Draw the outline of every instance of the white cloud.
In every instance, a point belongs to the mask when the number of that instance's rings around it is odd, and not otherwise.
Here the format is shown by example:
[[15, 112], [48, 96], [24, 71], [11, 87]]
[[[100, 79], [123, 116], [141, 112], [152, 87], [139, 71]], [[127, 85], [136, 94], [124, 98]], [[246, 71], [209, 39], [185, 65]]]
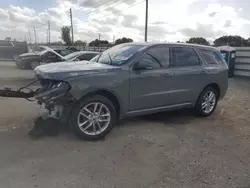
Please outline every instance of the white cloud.
[[[103, 40], [112, 40], [114, 34], [116, 38], [123, 37], [128, 37], [132, 38], [136, 41], [144, 40], [145, 8], [145, 2], [135, 5], [140, 0], [131, 0], [120, 3], [113, 4], [112, 3], [105, 4], [106, 0], [95, 1], [91, 0], [58, 0], [57, 5], [41, 12], [37, 12], [33, 9], [26, 7], [20, 7], [12, 5], [4, 9], [0, 7], [0, 35], [3, 39], [7, 36], [18, 38], [28, 36], [28, 29], [32, 30], [35, 25], [37, 32], [37, 37], [39, 41], [46, 41], [47, 25], [49, 19], [51, 23], [51, 32], [52, 41], [56, 41], [60, 40], [60, 28], [64, 25], [70, 25], [69, 12], [69, 8], [72, 8], [74, 19], [73, 17], [75, 39], [78, 39], [90, 41], [96, 39], [100, 33]], [[243, 8], [234, 8], [227, 5], [220, 4], [220, 1], [202, 0], [173, 0], [169, 1], [161, 0], [150, 1], [149, 8], [149, 16], [148, 39], [152, 41], [170, 41], [185, 40], [189, 37], [205, 37], [211, 40], [225, 34], [241, 35], [246, 38], [250, 30], [250, 18], [243, 18], [241, 12], [248, 11]], [[206, 4], [205, 8], [199, 4]], [[34, 38], [32, 34], [32, 42]], [[197, 12], [197, 7], [200, 8]]]

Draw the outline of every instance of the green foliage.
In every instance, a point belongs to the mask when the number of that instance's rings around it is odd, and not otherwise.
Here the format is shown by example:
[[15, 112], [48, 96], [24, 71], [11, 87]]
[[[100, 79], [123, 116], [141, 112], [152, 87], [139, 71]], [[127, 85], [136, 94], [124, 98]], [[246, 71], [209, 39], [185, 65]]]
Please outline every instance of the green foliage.
[[192, 38], [191, 38], [187, 41], [185, 42], [188, 43], [196, 44], [205, 45], [209, 45], [209, 43], [205, 38], [199, 37], [194, 37]]
[[74, 45], [77, 46], [86, 46], [87, 42], [86, 41], [78, 40], [74, 42]]
[[124, 37], [120, 39], [118, 39], [115, 41], [115, 45], [124, 43], [133, 42], [133, 40], [129, 38]]
[[72, 43], [70, 35], [70, 27], [68, 26], [63, 26], [61, 29], [61, 37], [63, 41], [64, 41], [67, 46], [73, 45], [72, 44]]
[[231, 36], [223, 36], [215, 40], [214, 43], [215, 46], [222, 46], [227, 45], [236, 47], [243, 46], [250, 46], [250, 44], [247, 40], [240, 36], [234, 35], [235, 36], [229, 35]]
[[100, 47], [105, 47], [109, 45], [109, 42], [106, 40], [102, 40], [96, 39], [92, 41], [89, 43], [89, 46], [94, 46], [98, 47], [100, 44]]

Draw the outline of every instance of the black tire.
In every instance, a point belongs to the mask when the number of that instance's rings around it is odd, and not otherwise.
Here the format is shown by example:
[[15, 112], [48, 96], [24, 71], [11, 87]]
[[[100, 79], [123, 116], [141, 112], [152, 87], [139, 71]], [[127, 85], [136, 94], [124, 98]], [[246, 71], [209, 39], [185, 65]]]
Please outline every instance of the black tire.
[[12, 57], [12, 60], [15, 61], [18, 56], [18, 54], [14, 54]]
[[30, 63], [31, 70], [32, 68], [33, 70], [38, 66], [40, 65], [40, 62], [36, 61], [34, 61]]
[[16, 62], [16, 64], [17, 68], [22, 69], [28, 69], [30, 67], [26, 64], [28, 63], [20, 63]]
[[[218, 99], [218, 94], [217, 90], [212, 87], [207, 87], [205, 88], [204, 88], [199, 97], [196, 103], [195, 110], [196, 114], [200, 116], [206, 117], [211, 115], [215, 110], [217, 105]], [[202, 103], [204, 99], [204, 96], [209, 92], [213, 92], [215, 95], [215, 103], [213, 109], [209, 112], [205, 112], [202, 108]]]
[[[79, 103], [75, 105], [72, 111], [70, 118], [70, 125], [72, 130], [76, 135], [78, 137], [81, 139], [89, 141], [104, 139], [104, 138], [113, 128], [116, 122], [117, 116], [116, 109], [112, 102], [110, 100], [103, 96], [99, 95], [94, 95], [92, 96], [86, 97], [79, 101]], [[84, 106], [96, 102], [104, 104], [108, 109], [110, 113], [110, 121], [107, 127], [104, 131], [99, 134], [95, 135], [90, 135], [85, 133], [79, 128], [78, 123], [78, 116]]]

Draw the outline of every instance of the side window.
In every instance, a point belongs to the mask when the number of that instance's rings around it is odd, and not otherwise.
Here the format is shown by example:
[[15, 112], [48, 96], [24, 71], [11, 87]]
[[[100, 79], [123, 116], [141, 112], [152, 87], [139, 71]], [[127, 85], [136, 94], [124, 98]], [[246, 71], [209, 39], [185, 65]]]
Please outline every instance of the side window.
[[152, 68], [153, 69], [157, 69], [161, 68], [161, 65], [151, 56], [147, 54], [144, 54], [139, 60], [139, 64], [138, 62], [137, 66], [148, 67]]
[[87, 60], [87, 54], [84, 54], [78, 57], [78, 58], [80, 61], [85, 60]]
[[61, 58], [52, 52], [47, 52], [47, 54], [46, 54], [48, 59], [58, 60]]
[[199, 58], [194, 50], [194, 49], [186, 47], [172, 47], [172, 66], [191, 66], [200, 65], [200, 61]]
[[169, 47], [165, 46], [159, 46], [161, 47], [156, 47], [149, 49], [146, 53], [151, 56], [163, 67], [167, 67], [169, 66], [170, 58], [169, 58], [170, 56], [169, 49], [170, 51]]
[[92, 54], [86, 54], [86, 60], [88, 60], [88, 61], [94, 57], [94, 55]]
[[3, 47], [13, 47], [13, 46], [10, 41], [0, 41], [0, 46]]
[[204, 58], [208, 64], [219, 64], [223, 62], [223, 60], [221, 56], [219, 55], [220, 54], [212, 51], [201, 49], [200, 50], [200, 51], [202, 54]]

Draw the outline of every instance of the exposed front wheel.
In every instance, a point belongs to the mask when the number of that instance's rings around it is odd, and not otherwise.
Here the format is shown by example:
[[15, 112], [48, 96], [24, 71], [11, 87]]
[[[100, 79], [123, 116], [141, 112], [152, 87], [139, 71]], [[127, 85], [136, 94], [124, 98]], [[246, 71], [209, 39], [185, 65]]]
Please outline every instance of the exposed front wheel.
[[26, 63], [24, 63], [16, 62], [16, 64], [17, 68], [22, 69], [27, 69], [29, 66], [28, 67]]
[[40, 62], [36, 61], [34, 61], [30, 63], [30, 67], [34, 70], [36, 67], [40, 65]]
[[196, 106], [195, 108], [198, 115], [205, 116], [209, 116], [213, 113], [216, 108], [218, 100], [218, 93], [215, 89], [211, 87], [208, 87], [204, 89], [200, 95], [196, 104]]
[[92, 96], [84, 99], [78, 104], [76, 106], [73, 110], [70, 123], [76, 135], [82, 139], [87, 140], [97, 140], [101, 139], [107, 135], [112, 129], [116, 121], [116, 110], [114, 106], [110, 100], [105, 97], [98, 95], [94, 96]]

